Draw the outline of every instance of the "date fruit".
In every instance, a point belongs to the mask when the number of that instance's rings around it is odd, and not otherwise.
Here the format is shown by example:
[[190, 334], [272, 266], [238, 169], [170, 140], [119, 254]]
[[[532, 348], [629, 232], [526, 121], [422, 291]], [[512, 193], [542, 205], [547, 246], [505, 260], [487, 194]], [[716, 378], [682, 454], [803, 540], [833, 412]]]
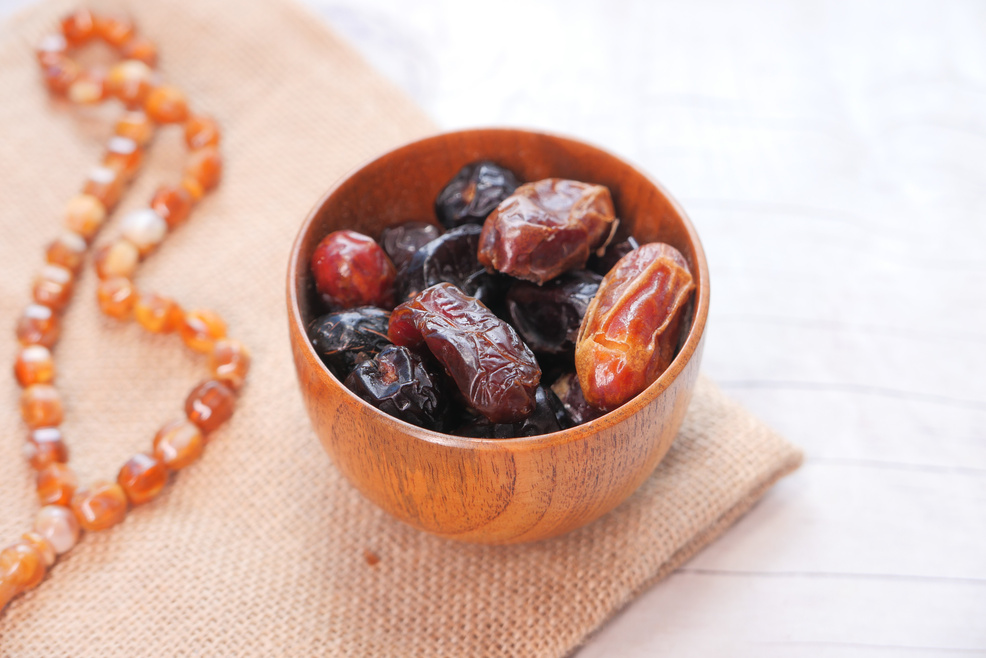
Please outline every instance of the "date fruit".
[[601, 256], [595, 255], [591, 257], [586, 268], [603, 276], [609, 272], [616, 264], [624, 256], [640, 246], [636, 240], [631, 236], [625, 239], [615, 242], [609, 245]]
[[563, 274], [541, 286], [525, 281], [518, 281], [512, 285], [506, 296], [506, 304], [512, 324], [530, 348], [536, 353], [561, 354], [573, 352], [582, 319], [603, 278], [592, 272], [581, 270]]
[[317, 289], [330, 309], [337, 310], [369, 305], [389, 308], [393, 307], [394, 285], [396, 274], [394, 266], [382, 248], [372, 238], [351, 230], [340, 230], [328, 234], [316, 247], [312, 255], [311, 266]]
[[561, 402], [551, 389], [538, 386], [536, 393], [536, 404], [534, 412], [524, 420], [514, 423], [493, 423], [481, 416], [472, 418], [454, 430], [453, 434], [474, 438], [495, 438], [499, 439], [535, 436], [563, 430], [573, 426]]
[[677, 346], [683, 311], [696, 285], [683, 256], [671, 246], [663, 243], [648, 243], [624, 256], [605, 277], [583, 320], [576, 345], [575, 362], [580, 384], [585, 398], [590, 404], [605, 410], [612, 410], [635, 396], [657, 379], [671, 363]]
[[420, 356], [403, 347], [389, 345], [372, 359], [360, 362], [344, 381], [345, 385], [358, 396], [383, 412], [412, 424], [430, 429], [440, 429], [444, 421], [446, 404], [440, 378], [430, 372]]
[[603, 186], [562, 179], [552, 178], [522, 185], [490, 214], [485, 223], [479, 242], [478, 259], [489, 271], [497, 271], [541, 284], [570, 269], [584, 268], [591, 251], [608, 239], [615, 217], [614, 206], [608, 189]]
[[390, 313], [375, 307], [359, 307], [352, 309], [327, 314], [315, 319], [308, 328], [309, 339], [316, 352], [325, 364], [336, 377], [343, 380], [358, 363], [372, 358], [391, 343], [387, 335]]
[[490, 161], [479, 161], [467, 165], [460, 170], [437, 197], [435, 205], [436, 214], [443, 225], [450, 228], [469, 223], [474, 224], [482, 224], [488, 215], [518, 187], [518, 181], [512, 172]]
[[384, 251], [391, 260], [398, 273], [408, 264], [419, 248], [439, 237], [442, 231], [438, 226], [422, 222], [410, 221], [394, 226], [388, 227], [381, 232], [379, 242]]
[[392, 342], [398, 345], [414, 348], [424, 343], [452, 378], [467, 403], [493, 423], [513, 423], [524, 419], [535, 410], [535, 392], [540, 380], [541, 372], [533, 354], [511, 327], [474, 298], [468, 296], [451, 283], [441, 283], [426, 289], [409, 301], [398, 306], [391, 315], [388, 334]]
[[467, 224], [450, 230], [419, 248], [402, 272], [400, 284], [400, 301], [405, 301], [422, 290], [443, 282], [451, 283], [470, 296], [476, 297], [488, 306], [494, 305], [496, 296], [502, 296], [506, 288], [498, 275], [487, 272], [477, 259], [477, 248], [482, 227], [472, 224]]
[[558, 397], [573, 425], [580, 425], [601, 416], [606, 412], [591, 405], [586, 401], [581, 389], [577, 375], [572, 371], [561, 376], [552, 384], [551, 389]]

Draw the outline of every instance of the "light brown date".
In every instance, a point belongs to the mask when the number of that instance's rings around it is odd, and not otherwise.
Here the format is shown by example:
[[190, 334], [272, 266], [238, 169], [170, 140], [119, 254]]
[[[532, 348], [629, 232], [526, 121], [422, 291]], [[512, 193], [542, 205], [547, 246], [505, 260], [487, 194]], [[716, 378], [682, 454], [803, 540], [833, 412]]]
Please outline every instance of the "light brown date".
[[665, 243], [650, 243], [635, 249], [622, 258], [604, 278], [584, 317], [577, 340], [575, 357], [577, 374], [585, 399], [591, 404], [606, 410], [612, 410], [637, 395], [658, 378], [671, 363], [677, 346], [683, 311], [695, 287], [688, 265], [681, 253]]
[[480, 263], [490, 271], [497, 271], [541, 284], [570, 269], [584, 267], [591, 251], [607, 239], [613, 226], [615, 211], [609, 190], [603, 186], [563, 179], [552, 178], [521, 185], [487, 217], [479, 240], [478, 255]]

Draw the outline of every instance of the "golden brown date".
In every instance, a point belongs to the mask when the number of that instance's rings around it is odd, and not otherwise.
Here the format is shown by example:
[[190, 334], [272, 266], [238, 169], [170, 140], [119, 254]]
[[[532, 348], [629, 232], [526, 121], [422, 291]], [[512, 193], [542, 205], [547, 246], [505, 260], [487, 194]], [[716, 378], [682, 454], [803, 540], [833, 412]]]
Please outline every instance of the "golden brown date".
[[604, 278], [584, 317], [577, 341], [575, 358], [578, 377], [585, 398], [590, 404], [611, 411], [638, 394], [658, 378], [672, 362], [677, 345], [683, 310], [695, 287], [688, 265], [681, 253], [668, 244], [650, 242], [625, 255]]
[[541, 284], [570, 269], [584, 267], [591, 251], [597, 247], [609, 236], [616, 215], [609, 190], [603, 186], [563, 179], [552, 178], [521, 185], [488, 216], [479, 239], [478, 256], [480, 263], [490, 271], [497, 271]]

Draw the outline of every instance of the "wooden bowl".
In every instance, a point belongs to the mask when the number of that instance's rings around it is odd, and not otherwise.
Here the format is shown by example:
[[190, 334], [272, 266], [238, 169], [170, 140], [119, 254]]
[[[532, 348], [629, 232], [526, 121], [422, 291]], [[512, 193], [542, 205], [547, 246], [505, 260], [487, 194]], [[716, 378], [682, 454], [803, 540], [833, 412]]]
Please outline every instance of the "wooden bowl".
[[[683, 210], [658, 183], [620, 159], [595, 147], [559, 136], [509, 129], [480, 129], [438, 135], [390, 151], [337, 182], [314, 207], [302, 225], [291, 254], [287, 283], [290, 338], [300, 386], [314, 429], [337, 467], [365, 496], [398, 519], [423, 530], [456, 540], [494, 544], [526, 542], [559, 535], [595, 520], [625, 500], [650, 475], [669, 448], [684, 417], [698, 373], [709, 303], [709, 274], [702, 246]], [[661, 240], [674, 246], [688, 259], [697, 287], [682, 348], [668, 370], [646, 390], [621, 407], [583, 426], [542, 436], [499, 440], [464, 438], [425, 430], [380, 412], [351, 393], [324, 366], [307, 340], [306, 325], [319, 313], [308, 263], [318, 241], [331, 231], [348, 228], [376, 237], [384, 227], [412, 219], [435, 223], [434, 199], [462, 166], [477, 159], [490, 159], [514, 171], [522, 181], [561, 177], [606, 185], [611, 190], [617, 213], [641, 243]]]

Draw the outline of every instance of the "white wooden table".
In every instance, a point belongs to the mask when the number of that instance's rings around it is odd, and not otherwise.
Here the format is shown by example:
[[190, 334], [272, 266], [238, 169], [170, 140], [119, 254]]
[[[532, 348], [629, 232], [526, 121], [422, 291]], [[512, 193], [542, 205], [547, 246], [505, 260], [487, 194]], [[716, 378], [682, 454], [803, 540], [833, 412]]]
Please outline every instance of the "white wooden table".
[[[704, 367], [731, 394], [808, 452], [804, 469], [778, 485], [742, 522], [671, 577], [636, 600], [579, 652], [578, 656], [771, 656], [986, 655], [986, 2], [651, 2], [640, 0], [467, 3], [456, 0], [306, 0], [317, 12], [446, 128], [507, 124], [547, 129], [595, 142], [637, 163], [664, 182], [692, 216], [710, 257], [713, 297]], [[0, 0], [1, 16], [27, 0]]]

